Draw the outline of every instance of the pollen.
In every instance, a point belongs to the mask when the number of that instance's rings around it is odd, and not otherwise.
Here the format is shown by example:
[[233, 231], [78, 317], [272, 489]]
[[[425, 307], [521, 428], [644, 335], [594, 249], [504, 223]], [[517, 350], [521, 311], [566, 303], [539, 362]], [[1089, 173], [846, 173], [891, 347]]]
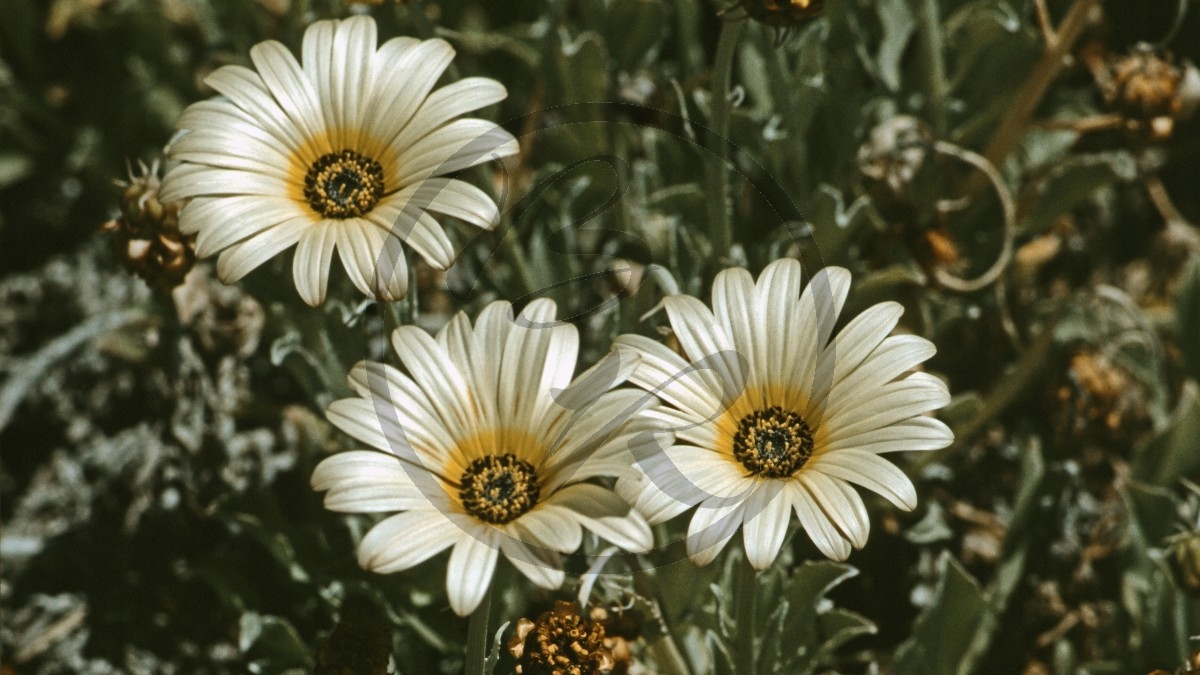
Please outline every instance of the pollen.
[[384, 195], [384, 180], [383, 169], [380, 163], [352, 150], [345, 149], [323, 155], [309, 168], [304, 181], [304, 195], [312, 209], [325, 218], [342, 219], [362, 216], [370, 211]]
[[814, 442], [812, 430], [799, 414], [776, 406], [753, 411], [743, 417], [734, 436], [733, 447], [734, 456], [753, 475], [765, 478], [784, 478], [792, 476], [806, 464], [813, 452]]
[[515, 519], [528, 511], [536, 505], [541, 491], [535, 467], [510, 453], [500, 455], [490, 455], [474, 460], [463, 472], [460, 482], [460, 500], [465, 509], [471, 514], [488, 523], [503, 524]]

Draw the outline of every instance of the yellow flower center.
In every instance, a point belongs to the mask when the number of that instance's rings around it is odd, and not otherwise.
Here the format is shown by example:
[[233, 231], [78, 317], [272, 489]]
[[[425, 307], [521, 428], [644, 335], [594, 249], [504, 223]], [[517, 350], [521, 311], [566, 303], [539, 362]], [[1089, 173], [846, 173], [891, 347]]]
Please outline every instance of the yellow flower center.
[[785, 478], [791, 476], [804, 466], [813, 453], [814, 441], [812, 430], [799, 414], [775, 405], [767, 408], [753, 411], [742, 418], [733, 439], [733, 452], [736, 459], [754, 475], [765, 478]]
[[460, 482], [460, 501], [469, 513], [486, 522], [494, 524], [506, 523], [524, 514], [536, 505], [541, 491], [535, 467], [510, 453], [500, 455], [488, 455], [475, 460], [464, 470]]
[[380, 163], [352, 150], [345, 149], [321, 156], [308, 170], [304, 180], [304, 195], [312, 209], [325, 218], [342, 219], [360, 216], [370, 211], [384, 195], [384, 180], [383, 169]]

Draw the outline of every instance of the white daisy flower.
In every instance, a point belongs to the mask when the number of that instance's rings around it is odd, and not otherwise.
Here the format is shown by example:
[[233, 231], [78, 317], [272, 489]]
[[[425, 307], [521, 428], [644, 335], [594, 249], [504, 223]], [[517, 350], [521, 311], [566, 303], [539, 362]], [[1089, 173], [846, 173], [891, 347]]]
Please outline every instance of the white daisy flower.
[[402, 326], [393, 333], [393, 344], [408, 374], [379, 363], [359, 363], [348, 378], [360, 397], [336, 401], [328, 408], [327, 417], [342, 430], [374, 449], [339, 453], [320, 462], [311, 480], [315, 490], [328, 492], [324, 503], [331, 510], [356, 513], [401, 511], [374, 526], [359, 544], [359, 564], [382, 574], [407, 569], [451, 547], [446, 584], [452, 609], [462, 616], [473, 612], [489, 585], [500, 553], [538, 586], [558, 589], [564, 578], [559, 554], [574, 552], [582, 543], [582, 527], [629, 551], [646, 551], [653, 543], [646, 520], [611, 490], [591, 480], [600, 477], [635, 476], [627, 450], [630, 439], [657, 424], [639, 412], [656, 401], [637, 389], [614, 390], [636, 365], [636, 357], [618, 367], [616, 354], [573, 380], [578, 348], [578, 330], [570, 324], [554, 322], [555, 303], [544, 299], [533, 301], [515, 321], [510, 304], [496, 301], [484, 309], [474, 327], [461, 312], [434, 338], [414, 326]]
[[686, 541], [689, 558], [701, 566], [712, 561], [741, 526], [750, 564], [761, 571], [773, 563], [786, 536], [792, 511], [817, 547], [829, 558], [842, 560], [868, 540], [869, 518], [862, 499], [850, 484], [868, 488], [908, 511], [916, 506], [916, 493], [910, 480], [880, 454], [905, 450], [930, 450], [948, 446], [954, 440], [947, 425], [923, 414], [948, 404], [948, 389], [939, 379], [912, 369], [936, 353], [932, 343], [914, 335], [889, 336], [903, 311], [898, 303], [884, 302], [865, 311], [829, 340], [850, 286], [850, 272], [837, 267], [821, 270], [801, 293], [801, 264], [786, 258], [770, 264], [756, 283], [744, 268], [724, 270], [714, 281], [712, 311], [696, 298], [681, 295], [665, 298], [665, 309], [685, 357], [646, 337], [627, 335], [617, 338], [617, 350], [642, 357], [631, 381], [657, 394], [667, 406], [647, 413], [675, 430], [676, 444], [662, 453], [640, 453], [641, 479], [619, 481], [616, 489], [656, 524], [695, 506]]
[[309, 305], [318, 306], [325, 299], [332, 255], [336, 248], [349, 277], [362, 293], [390, 302], [406, 295], [408, 274], [400, 243], [405, 242], [433, 266], [443, 270], [453, 263], [455, 249], [431, 211], [489, 229], [497, 222], [497, 206], [483, 191], [463, 181], [438, 177], [518, 150], [516, 139], [489, 121], [456, 117], [505, 99], [506, 88], [491, 79], [471, 77], [432, 91], [455, 52], [445, 41], [394, 38], [377, 49], [375, 20], [362, 16], [340, 21], [318, 21], [304, 32], [302, 65], [277, 41], [260, 42], [249, 52], [256, 70], [226, 65], [204, 80], [224, 97], [188, 106], [178, 122], [184, 132], [169, 148], [169, 158], [182, 162], [165, 177], [160, 196], [168, 201], [192, 198], [180, 215], [180, 230], [197, 235], [196, 250], [200, 258], [220, 253], [217, 269], [222, 280], [232, 284], [275, 255], [297, 244], [292, 271], [299, 294]]

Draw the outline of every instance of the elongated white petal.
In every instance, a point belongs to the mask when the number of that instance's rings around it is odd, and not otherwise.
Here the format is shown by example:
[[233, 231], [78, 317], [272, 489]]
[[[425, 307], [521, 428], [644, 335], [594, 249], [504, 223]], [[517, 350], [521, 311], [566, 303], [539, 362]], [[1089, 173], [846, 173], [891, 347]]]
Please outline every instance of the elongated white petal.
[[397, 147], [407, 147], [419, 139], [429, 134], [450, 120], [467, 113], [472, 112], [502, 100], [507, 97], [507, 91], [499, 82], [486, 78], [474, 77], [464, 79], [441, 88], [429, 95], [420, 108], [399, 134], [394, 137], [392, 144]]
[[704, 566], [712, 562], [734, 535], [743, 522], [745, 507], [745, 501], [729, 504], [719, 499], [714, 499], [700, 505], [693, 515], [689, 524], [686, 546], [687, 553], [692, 563], [698, 566]]
[[792, 510], [790, 496], [783, 481], [764, 481], [751, 494], [746, 504], [746, 518], [743, 530], [743, 542], [748, 559], [753, 568], [760, 571], [769, 568], [773, 563], [779, 552], [786, 537]]
[[583, 526], [608, 541], [627, 551], [638, 552], [649, 550], [653, 545], [653, 536], [644, 518], [627, 503], [613, 492], [594, 484], [575, 484], [566, 487], [556, 493], [548, 500], [548, 504], [556, 505], [572, 510]]
[[302, 299], [311, 306], [317, 306], [323, 303], [328, 287], [328, 280], [332, 257], [337, 239], [339, 226], [329, 223], [309, 228], [300, 239], [293, 260], [293, 274], [297, 289]]
[[821, 509], [840, 532], [845, 537], [858, 549], [865, 545], [869, 531], [869, 518], [864, 504], [860, 496], [841, 480], [829, 476], [819, 471], [810, 471], [800, 474], [799, 479]]
[[906, 510], [915, 509], [917, 502], [917, 496], [911, 480], [901, 471], [891, 463], [875, 454], [853, 449], [827, 453], [814, 459], [810, 465], [811, 470], [818, 471], [869, 489], [881, 495], [899, 508]]
[[429, 177], [449, 174], [482, 163], [516, 154], [519, 149], [516, 141], [509, 132], [491, 122], [474, 119], [460, 119], [443, 126], [406, 147], [394, 145], [391, 150], [406, 158], [397, 184], [404, 186]]
[[428, 178], [405, 188], [395, 195], [394, 200], [403, 210], [414, 209], [421, 211], [429, 210], [456, 218], [484, 229], [491, 229], [499, 223], [499, 214], [496, 204], [481, 190], [460, 180], [443, 178]]
[[425, 497], [409, 475], [409, 471], [420, 470], [410, 464], [406, 467], [396, 456], [374, 451], [351, 451], [337, 454], [323, 460], [315, 469], [311, 479], [312, 488], [317, 491], [327, 491], [324, 504], [329, 510], [352, 513], [390, 512], [433, 508], [433, 503]]
[[477, 539], [473, 536], [466, 536], [456, 545], [451, 554], [447, 569], [447, 587], [451, 608], [460, 616], [467, 616], [476, 609], [491, 583], [498, 555], [499, 539], [495, 537]]
[[838, 561], [844, 561], [851, 553], [851, 545], [838, 531], [820, 509], [811, 493], [803, 483], [796, 481], [788, 482], [788, 489], [792, 494], [792, 503], [801, 525], [819, 550], [828, 558]]
[[[512, 537], [506, 537], [501, 540], [501, 551], [513, 566], [537, 586], [549, 590], [556, 590], [561, 587], [565, 579], [565, 573], [562, 568], [561, 556], [555, 551], [528, 544], [521, 539]], [[515, 529], [521, 529], [518, 524]]]
[[381, 573], [389, 573], [408, 569], [432, 557], [454, 544], [470, 539], [454, 524], [450, 522], [437, 510], [414, 510], [394, 515], [382, 521], [370, 530], [359, 544], [358, 561], [363, 568]]
[[219, 256], [217, 266], [218, 275], [225, 283], [234, 283], [266, 261], [295, 244], [309, 228], [311, 224], [307, 218], [295, 218], [278, 224], [227, 248]]

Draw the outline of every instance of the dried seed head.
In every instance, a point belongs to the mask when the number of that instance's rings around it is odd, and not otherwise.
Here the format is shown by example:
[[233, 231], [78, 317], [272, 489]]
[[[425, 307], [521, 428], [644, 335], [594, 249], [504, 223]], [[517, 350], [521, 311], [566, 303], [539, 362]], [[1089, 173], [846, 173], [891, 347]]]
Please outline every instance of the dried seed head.
[[114, 233], [114, 251], [122, 264], [156, 290], [166, 292], [181, 284], [195, 263], [194, 239], [181, 233], [178, 226], [178, 217], [182, 204], [178, 202], [163, 204], [158, 199], [159, 182], [157, 162], [149, 168], [139, 162], [139, 173], [129, 170], [129, 182], [119, 182], [123, 189], [120, 201], [121, 216], [104, 224], [102, 230]]
[[521, 675], [588, 675], [611, 672], [614, 665], [612, 655], [604, 643], [605, 633], [601, 624], [581, 615], [577, 605], [571, 602], [557, 601], [553, 610], [545, 612], [534, 621], [523, 618], [518, 622], [514, 636], [509, 642], [509, 651], [517, 661], [516, 672]]
[[1172, 566], [1181, 585], [1193, 593], [1200, 593], [1200, 531], [1179, 534], [1172, 538], [1170, 548]]
[[857, 159], [859, 170], [867, 181], [869, 189], [876, 200], [885, 202], [908, 201], [913, 184], [929, 157], [934, 140], [934, 135], [927, 125], [915, 117], [900, 115], [889, 119], [873, 128], [868, 138], [859, 148]]
[[1133, 131], [1145, 134], [1152, 140], [1159, 141], [1169, 138], [1176, 121], [1185, 117], [1194, 95], [1190, 94], [1195, 78], [1189, 78], [1185, 89], [1185, 70], [1175, 66], [1169, 54], [1159, 55], [1143, 49], [1138, 49], [1128, 55], [1110, 60], [1110, 82], [1104, 95], [1111, 106], [1126, 117], [1128, 127]]

